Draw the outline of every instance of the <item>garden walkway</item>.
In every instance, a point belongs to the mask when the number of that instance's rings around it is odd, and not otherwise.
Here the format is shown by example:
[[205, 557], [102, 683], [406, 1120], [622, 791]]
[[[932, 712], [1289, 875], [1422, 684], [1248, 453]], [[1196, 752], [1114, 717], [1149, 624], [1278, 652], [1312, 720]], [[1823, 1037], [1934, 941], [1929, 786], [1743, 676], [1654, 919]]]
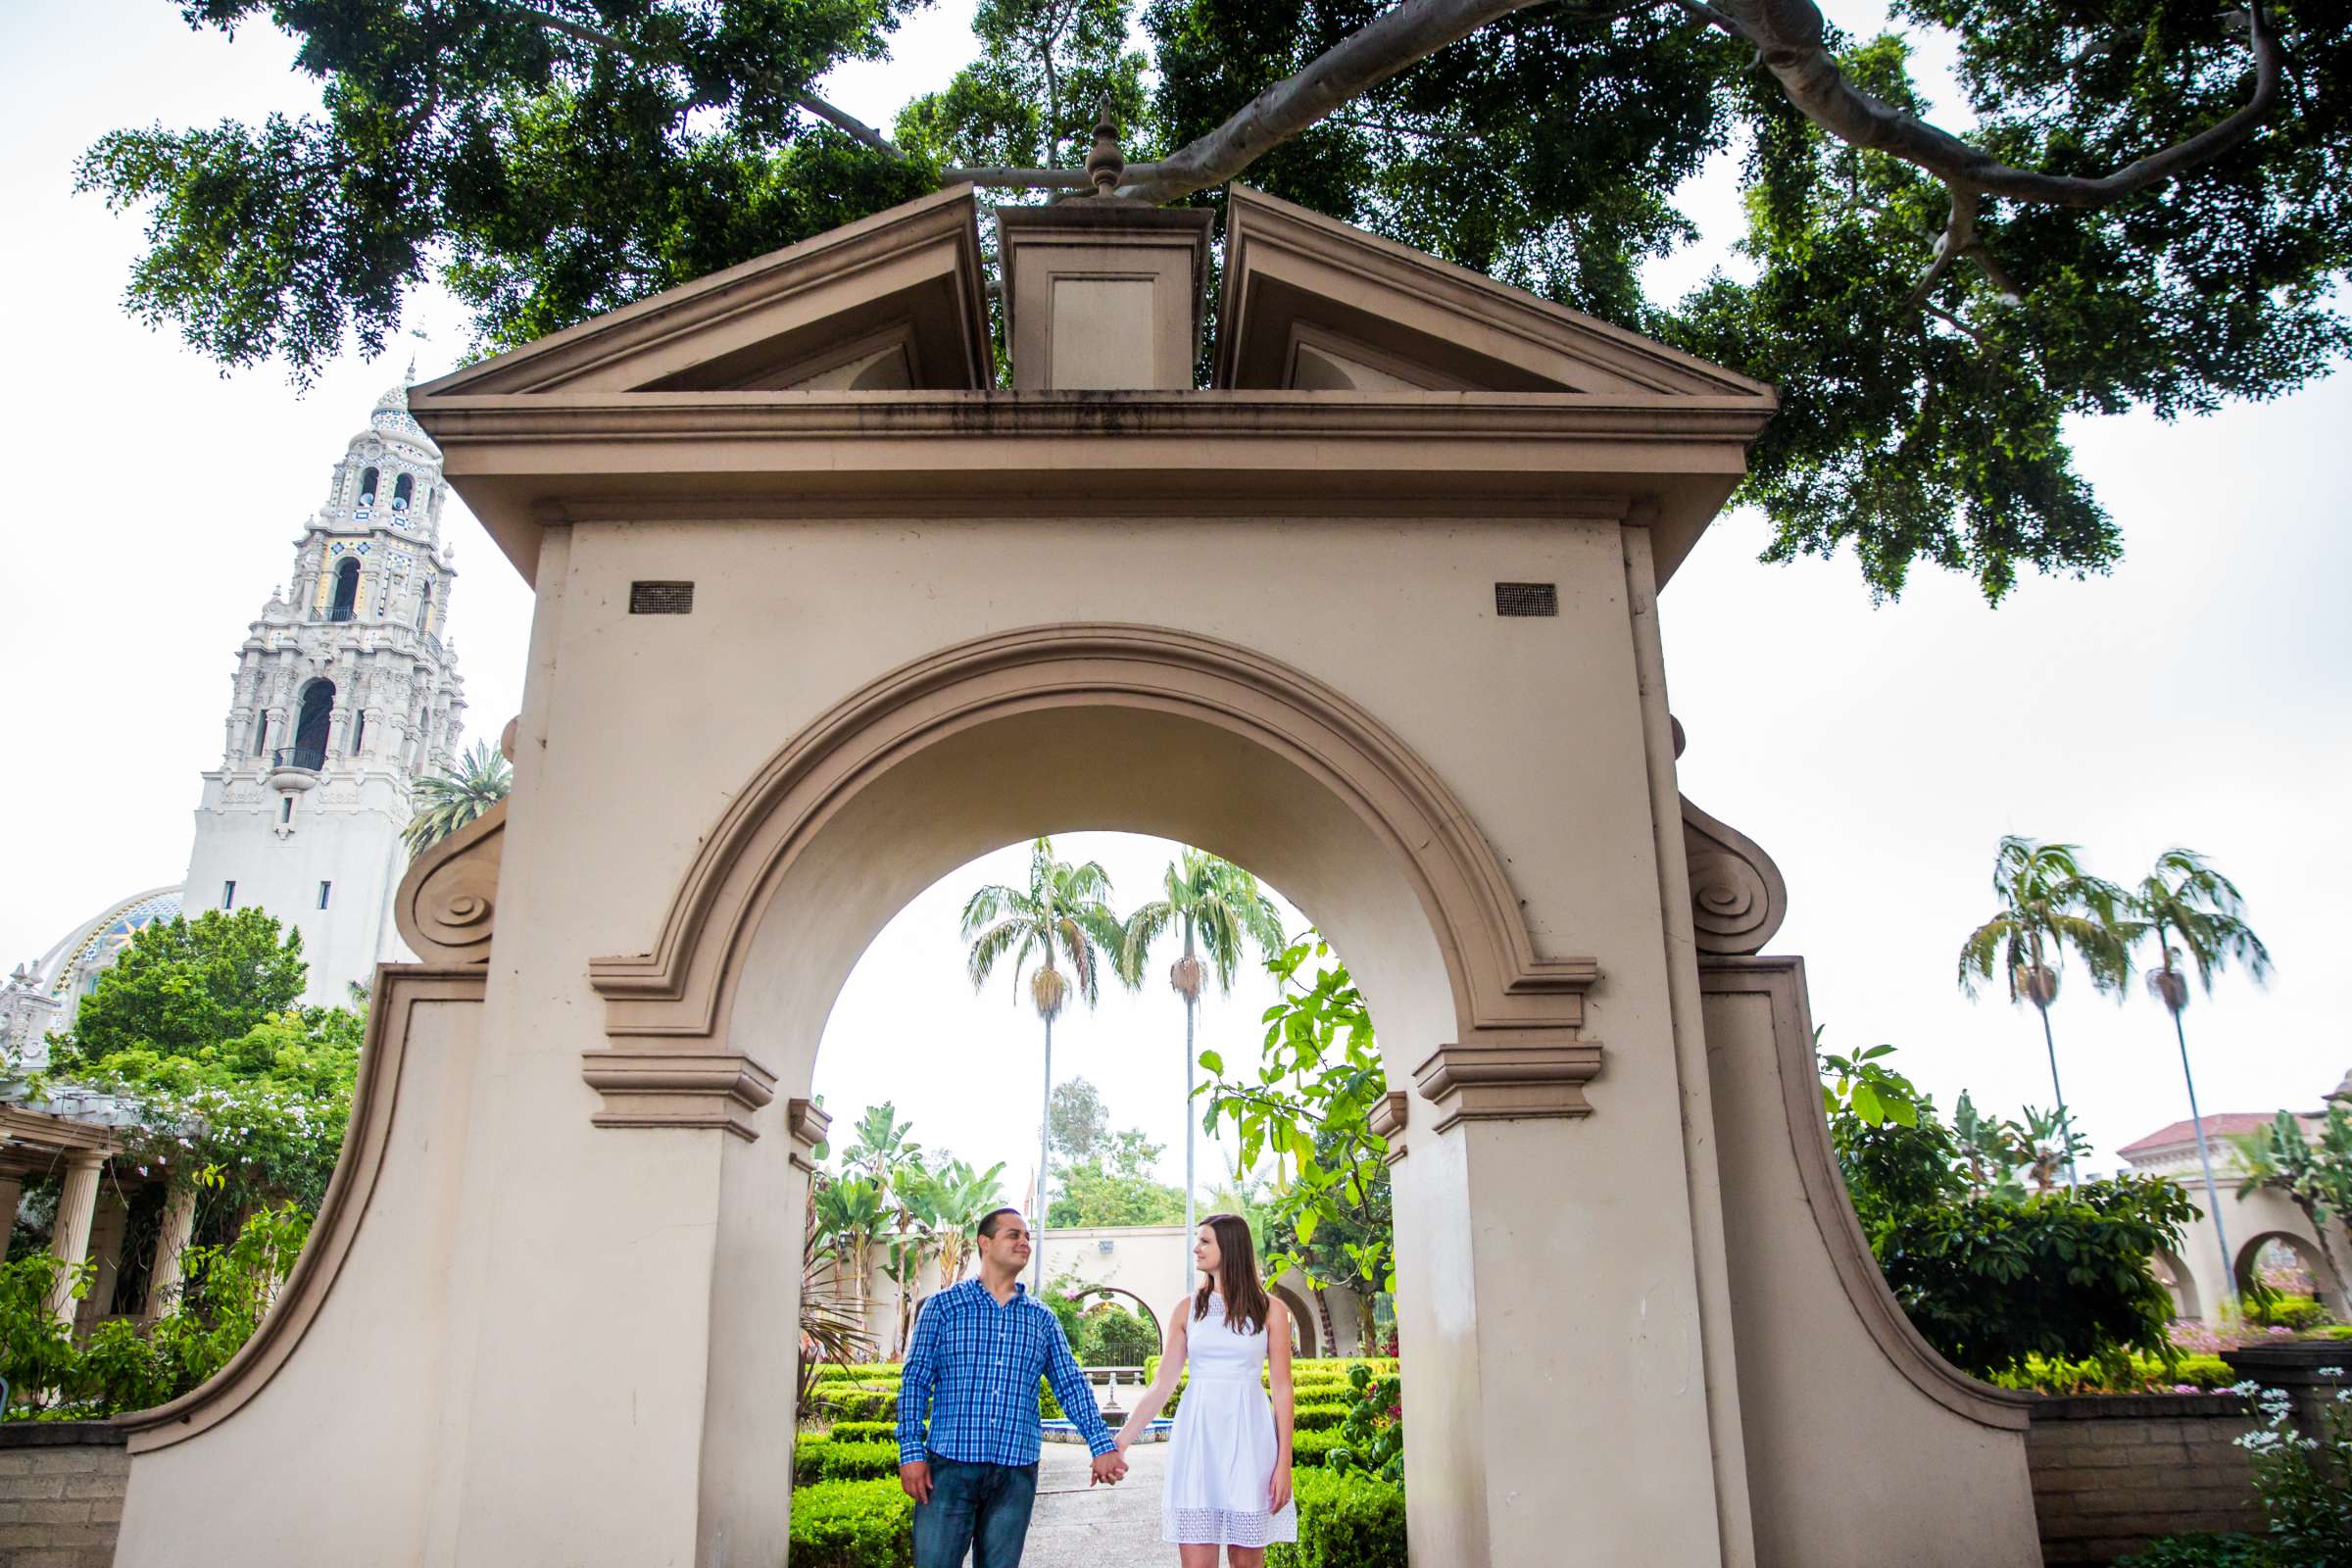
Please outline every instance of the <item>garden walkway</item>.
[[1037, 1500], [1022, 1568], [1116, 1568], [1174, 1560], [1174, 1550], [1160, 1545], [1159, 1497], [1167, 1445], [1140, 1444], [1129, 1451], [1128, 1477], [1114, 1488], [1088, 1487], [1090, 1456], [1083, 1444], [1047, 1444], [1044, 1448]]

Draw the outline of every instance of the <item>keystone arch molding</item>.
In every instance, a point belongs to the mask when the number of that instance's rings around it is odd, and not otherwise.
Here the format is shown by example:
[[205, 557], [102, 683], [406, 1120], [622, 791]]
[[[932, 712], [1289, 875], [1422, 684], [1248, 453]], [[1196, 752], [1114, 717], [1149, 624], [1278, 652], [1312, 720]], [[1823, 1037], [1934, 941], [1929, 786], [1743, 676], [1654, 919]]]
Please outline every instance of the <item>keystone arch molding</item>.
[[652, 953], [591, 959], [588, 978], [605, 1001], [608, 1049], [585, 1054], [584, 1075], [605, 1101], [595, 1120], [603, 1126], [719, 1126], [750, 1139], [752, 1114], [773, 1095], [774, 1074], [726, 1047], [730, 1007], [760, 920], [795, 860], [857, 792], [933, 745], [997, 720], [1064, 708], [1126, 708], [1174, 714], [1233, 732], [1294, 766], [1343, 803], [1389, 852], [1416, 896], [1447, 973], [1455, 1033], [1413, 1071], [1425, 1097], [1444, 1106], [1439, 1127], [1457, 1117], [1573, 1117], [1590, 1112], [1581, 1086], [1599, 1071], [1601, 1047], [1581, 1037], [1584, 995], [1599, 975], [1594, 959], [1539, 956], [1497, 858], [1451, 790], [1399, 737], [1341, 693], [1299, 670], [1234, 644], [1161, 627], [1068, 623], [1009, 632], [956, 645], [904, 665], [836, 705], [787, 743], [733, 799], [676, 891]]

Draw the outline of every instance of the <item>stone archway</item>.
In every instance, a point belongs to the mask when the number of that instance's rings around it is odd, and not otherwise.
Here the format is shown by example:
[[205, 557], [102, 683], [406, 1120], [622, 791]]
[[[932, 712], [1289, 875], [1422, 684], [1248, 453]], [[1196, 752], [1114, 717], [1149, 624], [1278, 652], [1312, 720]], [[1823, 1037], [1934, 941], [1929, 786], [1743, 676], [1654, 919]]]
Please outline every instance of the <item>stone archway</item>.
[[2239, 1246], [2234, 1264], [2235, 1283], [2241, 1294], [2253, 1283], [2261, 1258], [2267, 1250], [2278, 1248], [2289, 1253], [2310, 1279], [2313, 1298], [2334, 1317], [2341, 1321], [2345, 1309], [2331, 1274], [2327, 1256], [2310, 1235], [2276, 1229], [2258, 1233]]
[[2155, 1256], [2157, 1277], [2173, 1299], [2175, 1318], [2191, 1321], [2201, 1320], [2204, 1314], [2195, 1279], [2185, 1262], [2170, 1250], [2159, 1250]]
[[1283, 1302], [1290, 1314], [1295, 1330], [1297, 1353], [1304, 1357], [1313, 1357], [1325, 1351], [1318, 1351], [1318, 1320], [1313, 1308], [1294, 1291], [1285, 1286], [1274, 1284], [1269, 1286], [1269, 1294]]
[[[1960, 1377], [1924, 1348], [1872, 1264], [1826, 1146], [1800, 961], [1757, 956], [1787, 899], [1760, 851], [1679, 797], [1657, 591], [1738, 479], [1773, 396], [1754, 382], [1246, 191], [1231, 198], [1219, 387], [1193, 389], [1184, 345], [1203, 217], [1081, 207], [1093, 245], [1134, 245], [1157, 325], [1095, 326], [1111, 389], [995, 391], [973, 202], [950, 190], [458, 372], [413, 399], [459, 490], [538, 594], [511, 803], [418, 861], [401, 890], [402, 934], [427, 963], [381, 972], [352, 1138], [303, 1260], [260, 1335], [213, 1385], [137, 1420], [119, 1568], [245, 1568], [349, 1557], [449, 1565], [783, 1561], [801, 1195], [823, 1115], [807, 1098], [824, 1018], [849, 968], [896, 907], [972, 855], [1043, 830], [1119, 828], [1195, 842], [1267, 875], [1346, 952], [1380, 1022], [1397, 1230], [1410, 1534], [1422, 1563], [1623, 1562], [1864, 1568], [1897, 1538], [1917, 1568], [1987, 1568], [2034, 1560], [2022, 1401]], [[1289, 347], [1310, 339], [1350, 362], [1423, 370], [1303, 390]], [[1016, 306], [1021, 375], [1051, 371], [1052, 291]]]

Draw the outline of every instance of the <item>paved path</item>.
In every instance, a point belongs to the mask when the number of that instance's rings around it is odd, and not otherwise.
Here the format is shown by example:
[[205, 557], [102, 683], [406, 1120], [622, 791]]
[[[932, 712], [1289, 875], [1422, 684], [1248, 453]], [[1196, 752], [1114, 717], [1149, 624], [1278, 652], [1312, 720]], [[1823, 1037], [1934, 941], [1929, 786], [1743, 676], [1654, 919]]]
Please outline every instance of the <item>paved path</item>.
[[1044, 1447], [1038, 1496], [1021, 1568], [1115, 1568], [1174, 1561], [1174, 1549], [1160, 1544], [1159, 1500], [1167, 1445], [1140, 1444], [1128, 1451], [1129, 1475], [1115, 1487], [1088, 1487], [1090, 1456], [1083, 1444], [1047, 1444]]

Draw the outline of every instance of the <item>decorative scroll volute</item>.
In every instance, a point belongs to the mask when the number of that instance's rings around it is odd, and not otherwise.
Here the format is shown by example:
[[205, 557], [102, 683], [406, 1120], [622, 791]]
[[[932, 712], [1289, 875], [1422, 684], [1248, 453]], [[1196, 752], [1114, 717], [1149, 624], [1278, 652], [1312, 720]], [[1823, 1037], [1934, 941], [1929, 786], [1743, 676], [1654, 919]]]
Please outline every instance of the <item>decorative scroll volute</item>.
[[427, 965], [485, 965], [489, 960], [508, 804], [504, 799], [479, 817], [416, 858], [401, 882], [394, 904], [395, 919], [404, 941]]
[[1758, 953], [1784, 922], [1787, 906], [1787, 888], [1778, 867], [1755, 842], [1696, 808], [1686, 796], [1681, 804], [1696, 946], [1703, 956], [1739, 956]]
[[1383, 1157], [1384, 1163], [1392, 1166], [1403, 1158], [1407, 1152], [1404, 1138], [1409, 1116], [1409, 1098], [1403, 1091], [1391, 1091], [1372, 1103], [1367, 1112], [1367, 1121], [1372, 1131], [1385, 1140], [1387, 1146]]

